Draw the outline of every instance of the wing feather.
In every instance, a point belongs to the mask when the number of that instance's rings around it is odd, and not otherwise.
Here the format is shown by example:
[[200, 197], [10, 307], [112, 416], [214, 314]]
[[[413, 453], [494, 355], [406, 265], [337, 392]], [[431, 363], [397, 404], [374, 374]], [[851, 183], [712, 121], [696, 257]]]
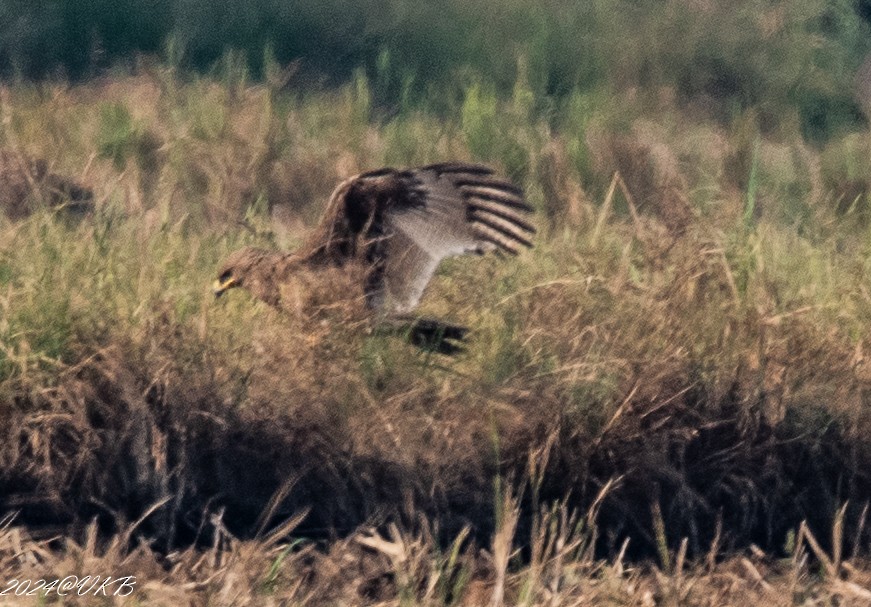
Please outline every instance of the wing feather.
[[519, 243], [528, 247], [532, 247], [532, 242], [525, 237], [522, 226], [519, 226], [508, 220], [491, 213], [475, 210], [471, 214], [473, 225], [475, 230], [479, 230], [482, 225], [498, 232], [507, 238], [512, 244], [511, 248], [515, 248], [515, 243]]
[[470, 253], [481, 253], [496, 249], [517, 255], [522, 247], [532, 247], [530, 237], [536, 230], [527, 217], [533, 210], [524, 200], [522, 190], [505, 180], [494, 176], [492, 169], [484, 166], [462, 163], [441, 163], [408, 172], [409, 190], [415, 193], [412, 203], [393, 205], [386, 216], [388, 241], [383, 276], [383, 287], [386, 307], [395, 312], [407, 312], [416, 306], [439, 263], [446, 257]]
[[489, 167], [484, 165], [461, 162], [447, 162], [443, 163], [433, 164], [419, 168], [420, 171], [433, 171], [440, 174], [447, 173], [462, 173], [470, 175], [493, 175], [493, 170]]
[[448, 162], [407, 170], [385, 168], [367, 172], [345, 181], [336, 188], [320, 225], [307, 246], [309, 260], [340, 264], [351, 258], [361, 259], [371, 266], [365, 287], [369, 306], [388, 312], [407, 312], [415, 307], [441, 260], [450, 256], [496, 250], [517, 254], [522, 247], [530, 247], [535, 228], [528, 218], [533, 209], [525, 202], [522, 190], [510, 182], [495, 175], [492, 169], [482, 165], [458, 162]]
[[476, 199], [484, 201], [489, 201], [499, 205], [529, 213], [533, 210], [523, 199], [512, 192], [493, 187], [475, 186], [463, 186], [463, 192], [467, 195]]
[[510, 238], [506, 236], [501, 232], [484, 224], [480, 224], [476, 226], [476, 235], [483, 241], [495, 245], [496, 249], [502, 251], [507, 252], [513, 255], [518, 255], [520, 252], [515, 242]]
[[522, 190], [510, 182], [500, 178], [491, 176], [469, 173], [471, 174], [463, 174], [458, 178], [454, 180], [455, 187], [465, 188], [476, 188], [482, 190], [490, 190], [504, 194], [511, 194], [522, 202], [524, 194]]
[[415, 308], [442, 258], [432, 255], [404, 232], [398, 231], [389, 238], [381, 283], [374, 286], [374, 291], [370, 296], [370, 302], [377, 303], [374, 307], [394, 313], [405, 313]]
[[503, 219], [531, 234], [536, 232], [536, 228], [519, 213], [512, 209], [503, 205], [496, 204], [491, 201], [470, 197], [468, 201], [471, 213], [483, 212]]

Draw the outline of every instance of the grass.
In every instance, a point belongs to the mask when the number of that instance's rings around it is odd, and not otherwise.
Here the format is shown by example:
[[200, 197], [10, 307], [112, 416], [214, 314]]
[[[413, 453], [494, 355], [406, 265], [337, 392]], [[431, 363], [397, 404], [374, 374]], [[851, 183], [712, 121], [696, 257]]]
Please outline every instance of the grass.
[[[674, 102], [628, 101], [618, 113], [616, 93], [572, 92], [571, 102], [541, 118], [532, 86], [522, 74], [508, 97], [484, 80], [472, 80], [457, 97], [451, 119], [420, 105], [386, 115], [365, 75], [329, 92], [251, 83], [228, 60], [222, 76], [186, 76], [161, 65], [80, 85], [20, 85], [3, 91], [0, 140], [90, 182], [98, 197], [94, 215], [77, 220], [43, 210], [20, 222], [0, 221], [0, 509], [18, 513], [0, 534], [0, 571], [36, 577], [104, 569], [142, 576], [141, 602], [215, 604], [374, 602], [451, 604], [577, 602], [625, 604], [867, 600], [871, 446], [868, 407], [871, 293], [865, 286], [868, 254], [866, 128], [810, 148], [798, 124], [767, 134], [760, 113], [748, 109], [721, 125]], [[517, 258], [454, 259], [440, 270], [421, 310], [474, 327], [468, 352], [455, 360], [424, 354], [395, 339], [366, 335], [350, 308], [323, 309], [316, 288], [296, 314], [279, 313], [237, 292], [216, 303], [208, 290], [221, 259], [241, 245], [294, 247], [340, 178], [384, 164], [427, 163], [448, 158], [486, 161], [509, 174], [528, 191], [540, 229], [534, 250]]]
[[501, 93], [511, 93], [519, 60], [525, 66], [537, 111], [547, 112], [581, 87], [587, 94], [611, 87], [626, 95], [691, 100], [696, 108], [726, 119], [737, 109], [757, 108], [771, 131], [797, 120], [808, 138], [820, 141], [856, 126], [860, 119], [851, 78], [870, 49], [866, 9], [851, 0], [782, 2], [744, 0], [736, 7], [679, 0], [598, 0], [586, 3], [511, 1], [500, 2], [446, 0], [436, 8], [404, 0], [373, 0], [350, 7], [341, 2], [300, 0], [284, 3], [227, 0], [218, 7], [208, 0], [82, 1], [72, 4], [53, 2], [38, 5], [6, 0], [0, 3], [0, 74], [7, 79], [47, 78], [61, 73], [79, 81], [110, 74], [114, 66], [141, 64], [141, 55], [162, 52], [167, 65], [214, 73], [240, 70], [268, 78], [276, 74], [275, 65], [293, 61], [310, 82], [345, 83], [361, 69], [373, 80], [373, 91], [381, 104], [400, 107], [436, 105], [446, 115], [471, 78], [483, 76]]
[[[178, 550], [162, 559], [144, 543], [130, 550], [126, 543], [135, 528], [131, 527], [108, 543], [100, 543], [95, 525], [87, 528], [83, 541], [65, 540], [60, 550], [50, 542], [35, 540], [19, 527], [6, 523], [0, 535], [0, 553], [4, 559], [4, 572], [15, 579], [59, 579], [73, 583], [97, 572], [124, 572], [114, 577], [133, 580], [126, 589], [109, 599], [89, 596], [90, 581], [83, 583], [79, 597], [76, 588], [65, 588], [67, 595], [59, 604], [254, 605], [266, 603], [316, 605], [346, 602], [351, 604], [422, 605], [564, 604], [592, 605], [685, 604], [713, 606], [741, 602], [787, 605], [841, 602], [861, 605], [871, 599], [867, 563], [844, 560], [824, 552], [816, 538], [802, 526], [793, 554], [780, 560], [767, 557], [758, 548], [720, 561], [687, 562], [682, 549], [666, 567], [627, 563], [623, 550], [608, 560], [594, 558], [589, 549], [589, 535], [564, 505], [542, 511], [534, 534], [528, 539], [516, 537], [517, 505], [510, 497], [505, 500], [502, 524], [492, 537], [492, 544], [477, 557], [463, 529], [443, 551], [429, 527], [406, 533], [391, 525], [385, 533], [365, 529], [331, 544], [329, 550], [317, 550], [313, 544], [298, 541], [285, 544], [274, 535], [243, 542], [226, 533], [216, 518], [211, 548]], [[525, 567], [511, 567], [508, 562], [517, 543], [530, 543], [534, 548], [532, 559]], [[60, 600], [51, 593], [44, 597], [17, 598], [8, 604], [56, 604]], [[293, 532], [297, 519], [282, 527], [281, 532]], [[819, 570], [812, 564], [812, 556], [825, 564]], [[109, 596], [121, 586], [109, 585]]]

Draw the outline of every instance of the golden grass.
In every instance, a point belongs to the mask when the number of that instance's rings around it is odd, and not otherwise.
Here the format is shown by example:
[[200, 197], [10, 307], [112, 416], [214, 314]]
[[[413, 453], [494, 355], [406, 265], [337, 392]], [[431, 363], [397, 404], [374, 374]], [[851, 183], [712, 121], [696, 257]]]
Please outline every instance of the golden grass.
[[[10, 592], [0, 599], [0, 605], [177, 605], [230, 606], [259, 605], [458, 605], [479, 607], [504, 605], [700, 605], [764, 604], [778, 606], [839, 603], [858, 605], [871, 603], [871, 564], [861, 560], [835, 561], [819, 547], [817, 540], [803, 527], [793, 556], [776, 560], [755, 547], [721, 560], [686, 562], [681, 551], [667, 568], [627, 562], [624, 549], [610, 559], [597, 559], [588, 548], [588, 539], [573, 526], [577, 521], [562, 505], [542, 512], [532, 538], [517, 538], [513, 524], [520, 512], [509, 498], [502, 526], [494, 533], [491, 549], [473, 550], [465, 529], [443, 550], [425, 525], [415, 534], [390, 525], [384, 533], [365, 528], [324, 548], [304, 541], [278, 541], [282, 534], [294, 530], [298, 517], [270, 536], [243, 541], [228, 534], [217, 516], [212, 521], [210, 547], [180, 549], [164, 555], [152, 551], [145, 543], [129, 548], [133, 527], [107, 540], [100, 540], [95, 525], [88, 526], [82, 542], [57, 537], [36, 541], [22, 528], [7, 520], [0, 532], [0, 563]], [[31, 580], [67, 580], [68, 588], [25, 596], [29, 586], [8, 584], [12, 580]], [[526, 541], [537, 547], [534, 560], [527, 565], [508, 569], [507, 559]], [[93, 589], [95, 576], [131, 579], [125, 590], [117, 582], [106, 587], [106, 596]], [[811, 555], [826, 564], [820, 569]]]
[[[1, 140], [96, 184], [97, 212], [77, 222], [44, 211], [20, 222], [0, 220], [0, 510], [19, 512], [0, 540], [3, 573], [36, 577], [101, 569], [143, 577], [137, 600], [148, 604], [394, 604], [714, 604], [866, 600], [871, 437], [867, 264], [866, 198], [847, 209], [833, 202], [839, 144], [845, 157], [855, 144], [832, 141], [824, 163], [798, 140], [774, 145], [748, 126], [679, 122], [674, 108], [617, 133], [611, 114], [592, 113], [579, 123], [568, 106], [558, 133], [524, 106], [522, 83], [509, 102], [488, 97], [484, 86], [469, 90], [454, 119], [413, 111], [379, 120], [364, 80], [334, 92], [281, 91], [157, 71], [76, 87], [42, 85], [4, 91]], [[294, 247], [340, 177], [385, 163], [432, 162], [448, 158], [484, 160], [512, 173], [541, 212], [536, 249], [516, 259], [459, 259], [443, 265], [420, 310], [473, 327], [468, 353], [453, 360], [418, 352], [399, 340], [364, 333], [349, 310], [308, 306], [299, 314], [279, 313], [237, 292], [216, 303], [208, 290], [220, 259], [243, 244]], [[817, 166], [821, 175], [799, 180], [805, 166]], [[871, 179], [867, 166], [849, 179]]]

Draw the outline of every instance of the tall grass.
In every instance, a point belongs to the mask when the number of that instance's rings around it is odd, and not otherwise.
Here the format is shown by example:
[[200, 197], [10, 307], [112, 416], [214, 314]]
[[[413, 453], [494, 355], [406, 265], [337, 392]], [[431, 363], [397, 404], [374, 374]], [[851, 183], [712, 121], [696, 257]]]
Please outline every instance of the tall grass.
[[729, 7], [710, 2], [601, 0], [580, 3], [513, 0], [496, 4], [483, 0], [442, 2], [436, 7], [403, 0], [375, 0], [350, 6], [343, 2], [302, 0], [282, 4], [268, 1], [212, 3], [206, 0], [154, 0], [122, 3], [91, 0], [74, 3], [52, 2], [36, 4], [5, 0], [0, 5], [0, 68], [4, 77], [46, 77], [64, 73], [75, 79], [106, 73], [114, 65], [134, 65], [143, 53], [161, 52], [169, 63], [206, 71], [229, 52], [234, 54], [259, 77], [268, 75], [270, 65], [298, 60], [311, 81], [347, 82], [360, 67], [375, 80], [377, 101], [390, 107], [398, 103], [433, 104], [446, 111], [462, 89], [457, 80], [485, 75], [503, 97], [511, 94], [519, 58], [524, 62], [538, 111], [549, 111], [552, 99], [561, 100], [579, 87], [588, 93], [608, 89], [656, 98], [673, 96], [725, 119], [737, 109], [758, 106], [771, 130], [798, 120], [806, 136], [821, 140], [860, 121], [853, 95], [853, 75], [869, 49], [868, 27], [858, 6], [848, 0], [785, 2], [746, 0]]
[[[360, 568], [380, 563], [361, 592], [390, 598], [448, 603], [482, 588], [490, 602], [527, 602], [607, 586], [626, 599], [660, 591], [680, 601], [691, 595], [691, 580], [715, 575], [685, 561], [754, 544], [776, 553], [792, 538], [792, 564], [733, 560], [764, 589], [770, 574], [808, 592], [846, 592], [838, 575], [812, 582], [795, 544], [848, 561], [868, 552], [869, 432], [869, 320], [867, 195], [842, 205], [843, 190], [864, 192], [871, 175], [859, 152], [869, 144], [865, 128], [830, 140], [821, 152], [806, 145], [798, 127], [769, 133], [761, 111], [748, 110], [719, 125], [671, 100], [622, 102], [621, 92], [574, 90], [546, 116], [539, 114], [533, 73], [522, 71], [506, 97], [495, 82], [466, 75], [446, 119], [439, 108], [410, 104], [391, 115], [379, 110], [375, 84], [361, 70], [349, 84], [327, 91], [251, 81], [243, 64], [230, 56], [210, 75], [187, 75], [165, 66], [82, 85], [22, 85], [4, 91], [1, 140], [91, 182], [99, 202], [94, 215], [78, 221], [44, 210], [19, 223], [0, 219], [0, 496], [0, 506], [37, 537], [60, 527], [78, 542], [94, 519], [103, 538], [130, 532], [160, 553], [215, 542], [210, 578], [196, 578], [214, 592], [242, 567], [254, 593], [304, 588], [311, 578], [294, 577], [312, 550], [281, 552], [282, 522], [304, 511], [293, 532], [334, 552], [310, 557], [325, 562], [367, 549]], [[474, 327], [467, 354], [450, 360], [417, 352], [398, 340], [367, 334], [352, 309], [319, 307], [316, 293], [297, 313], [279, 313], [237, 292], [216, 303], [208, 289], [220, 260], [242, 245], [295, 247], [340, 178], [384, 164], [419, 164], [450, 159], [486, 161], [515, 178], [539, 212], [536, 248], [516, 259], [456, 259], [442, 266], [421, 309]], [[626, 558], [654, 555], [674, 579], [669, 584], [626, 567]], [[350, 593], [325, 563], [315, 579]], [[110, 542], [110, 563], [133, 557]], [[857, 568], [848, 581], [860, 587], [865, 574]], [[260, 541], [274, 527], [280, 531], [272, 543]], [[81, 552], [71, 538], [66, 554]]]
[[[610, 559], [597, 559], [587, 548], [591, 536], [575, 514], [561, 505], [539, 512], [534, 529], [527, 538], [513, 526], [519, 514], [515, 501], [506, 499], [502, 526], [493, 534], [491, 551], [476, 554], [464, 529], [444, 549], [435, 539], [437, 532], [425, 524], [412, 532], [391, 524], [383, 534], [370, 528], [333, 543], [327, 552], [304, 540], [283, 541], [275, 532], [253, 540], [239, 540], [227, 532], [218, 516], [211, 520], [212, 543], [204, 549], [189, 548], [175, 552], [160, 567], [155, 554], [145, 543], [130, 549], [126, 541], [137, 529], [132, 523], [110, 542], [101, 542], [97, 528], [89, 525], [80, 541], [65, 540], [62, 550], [36, 538], [7, 518], [0, 529], [0, 554], [4, 559], [4, 573], [21, 582], [6, 594], [17, 605], [41, 605], [58, 600], [54, 591], [26, 595], [37, 579], [62, 580], [68, 585], [59, 590], [64, 604], [93, 604], [93, 576], [114, 573], [102, 602], [109, 604], [175, 605], [181, 603], [212, 605], [255, 605], [277, 601], [305, 605], [353, 604], [416, 605], [541, 605], [570, 603], [581, 605], [693, 604], [713, 606], [740, 602], [786, 606], [820, 602], [864, 603], [871, 599], [868, 564], [825, 551], [818, 538], [802, 525], [789, 558], [772, 560], [757, 550], [716, 562], [688, 563], [682, 550], [668, 568], [635, 566], [625, 558], [626, 545]], [[509, 564], [512, 554], [523, 544], [534, 546], [531, 562], [522, 566]], [[294, 534], [300, 519], [296, 516], [279, 531]], [[825, 565], [817, 572], [810, 560], [811, 555]], [[830, 528], [833, 535], [839, 534], [840, 518]], [[127, 587], [112, 597], [121, 582]]]

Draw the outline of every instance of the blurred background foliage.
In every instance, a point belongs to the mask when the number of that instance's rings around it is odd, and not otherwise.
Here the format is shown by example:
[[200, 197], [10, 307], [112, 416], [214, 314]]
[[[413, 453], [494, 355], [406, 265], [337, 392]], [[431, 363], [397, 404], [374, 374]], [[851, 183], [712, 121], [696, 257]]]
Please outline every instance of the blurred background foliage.
[[796, 116], [806, 136], [818, 141], [862, 119], [854, 95], [853, 76], [871, 46], [868, 24], [871, 4], [868, 0], [801, 0], [794, 2], [759, 0], [719, 3], [708, 0], [556, 0], [534, 1], [445, 0], [440, 2], [403, 0], [291, 0], [0, 0], [0, 77], [7, 79], [65, 78], [75, 81], [100, 75], [113, 66], [134, 63], [140, 55], [160, 53], [175, 66], [207, 72], [229, 52], [243, 58], [254, 78], [262, 78], [273, 61], [283, 65], [297, 60], [309, 83], [328, 86], [349, 81], [360, 68], [371, 78], [376, 103], [382, 106], [428, 103], [429, 109], [452, 110], [471, 79], [484, 78], [500, 96], [509, 96], [517, 79], [518, 61], [522, 62], [537, 111], [546, 115], [575, 93], [644, 91], [695, 103], [726, 120], [750, 106], [759, 109], [763, 124], [775, 128]]

